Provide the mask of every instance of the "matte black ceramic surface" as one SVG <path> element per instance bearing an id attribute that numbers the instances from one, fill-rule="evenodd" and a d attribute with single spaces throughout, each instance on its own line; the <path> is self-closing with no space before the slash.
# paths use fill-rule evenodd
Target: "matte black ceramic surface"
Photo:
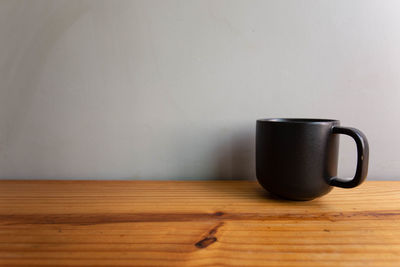
<path id="1" fill-rule="evenodd" d="M 296 200 L 310 200 L 328 193 L 334 186 L 349 188 L 357 186 L 363 182 L 367 176 L 369 151 L 367 139 L 363 133 L 356 129 L 340 126 L 339 120 L 319 119 L 259 119 L 256 125 L 256 173 L 259 183 L 270 192 L 285 198 Z M 350 136 L 356 141 L 358 154 L 356 174 L 354 178 L 350 180 L 337 178 L 339 134 L 345 134 Z"/>

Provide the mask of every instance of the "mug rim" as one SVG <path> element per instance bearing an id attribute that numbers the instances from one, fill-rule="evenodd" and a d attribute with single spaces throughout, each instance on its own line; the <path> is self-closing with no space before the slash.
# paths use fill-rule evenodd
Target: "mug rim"
<path id="1" fill-rule="evenodd" d="M 313 124 L 318 124 L 335 123 L 339 123 L 339 120 L 333 119 L 329 119 L 311 118 L 266 118 L 262 119 L 258 119 L 257 122 L 263 122 L 282 123 L 293 123 L 300 124 L 298 123 Z"/>

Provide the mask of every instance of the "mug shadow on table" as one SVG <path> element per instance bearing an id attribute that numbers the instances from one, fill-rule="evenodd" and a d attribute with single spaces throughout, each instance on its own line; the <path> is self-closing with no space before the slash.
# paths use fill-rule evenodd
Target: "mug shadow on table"
<path id="1" fill-rule="evenodd" d="M 241 131 L 243 132 L 238 132 L 232 135 L 230 139 L 227 139 L 218 146 L 215 150 L 215 159 L 214 174 L 215 180 L 231 180 L 252 181 L 256 182 L 255 147 L 255 133 L 251 131 Z M 239 187 L 233 183 L 227 183 L 223 186 L 217 185 L 212 189 L 228 193 L 242 195 L 245 193 L 249 193 L 253 194 L 262 200 L 278 202 L 292 202 L 292 201 L 278 197 L 266 191 L 257 182 L 252 186 L 244 188 Z"/>
<path id="2" fill-rule="evenodd" d="M 255 145 L 255 133 L 252 131 L 238 131 L 219 145 L 216 148 L 214 153 L 215 157 L 214 176 L 213 174 L 214 180 L 229 180 L 252 181 L 256 182 Z M 227 194 L 246 195 L 245 193 L 252 194 L 261 200 L 270 202 L 289 203 L 306 203 L 302 201 L 295 201 L 286 199 L 270 193 L 263 188 L 257 182 L 243 188 L 239 187 L 233 183 L 226 183 L 222 186 L 219 184 L 209 184 L 209 186 L 215 186 L 211 190 L 220 191 Z M 318 204 L 318 201 L 313 201 L 313 205 Z"/>

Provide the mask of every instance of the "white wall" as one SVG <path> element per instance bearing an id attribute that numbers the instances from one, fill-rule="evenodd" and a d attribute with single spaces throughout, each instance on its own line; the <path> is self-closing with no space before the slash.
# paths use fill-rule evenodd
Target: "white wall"
<path id="1" fill-rule="evenodd" d="M 254 141 L 255 119 L 265 117 L 319 117 L 340 119 L 343 125 L 356 127 L 364 131 L 370 141 L 370 179 L 395 179 L 400 177 L 400 40 L 400 1 L 345 0 L 325 1 L 77 1 L 9 1 L 0 1 L 0 178 L 241 178 L 254 177 Z M 342 140 L 340 159 L 340 175 L 351 176 L 355 168 L 355 145 L 345 136 Z"/>

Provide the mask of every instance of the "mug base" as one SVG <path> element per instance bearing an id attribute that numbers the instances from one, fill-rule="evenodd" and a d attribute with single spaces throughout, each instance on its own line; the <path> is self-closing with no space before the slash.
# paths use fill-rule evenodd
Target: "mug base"
<path id="1" fill-rule="evenodd" d="M 259 184 L 269 193 L 275 197 L 283 200 L 300 201 L 309 201 L 323 196 L 330 192 L 330 191 L 334 188 L 328 185 L 324 188 L 320 188 L 319 192 L 317 194 L 314 192 L 310 192 L 307 190 L 303 190 L 303 192 L 299 192 L 298 190 L 285 190 L 287 191 L 277 189 L 270 186 L 266 186 L 260 181 L 259 180 Z"/>

